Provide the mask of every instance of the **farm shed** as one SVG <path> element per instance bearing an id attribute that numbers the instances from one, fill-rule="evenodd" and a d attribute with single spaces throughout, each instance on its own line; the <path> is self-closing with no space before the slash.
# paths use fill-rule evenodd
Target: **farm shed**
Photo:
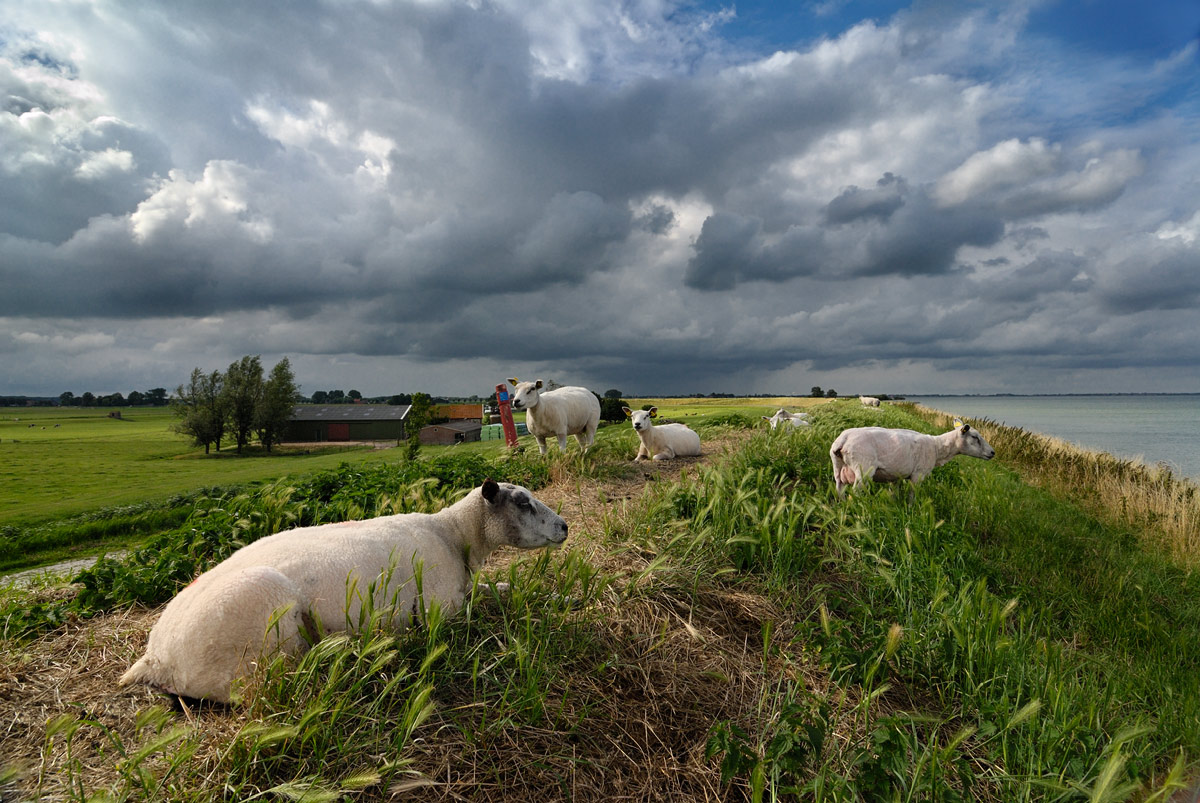
<path id="1" fill-rule="evenodd" d="M 447 423 L 425 426 L 419 433 L 420 442 L 429 445 L 448 445 L 456 443 L 480 440 L 482 425 L 477 421 L 452 421 Z"/>
<path id="2" fill-rule="evenodd" d="M 301 442 L 400 440 L 405 438 L 405 419 L 410 409 L 408 405 L 381 405 L 359 404 L 317 405 L 295 405 L 284 437 L 284 441 Z"/>
<path id="3" fill-rule="evenodd" d="M 466 420 L 481 421 L 483 416 L 482 404 L 442 404 L 433 406 L 431 410 L 432 417 L 436 419 L 443 418 L 452 421 Z"/>

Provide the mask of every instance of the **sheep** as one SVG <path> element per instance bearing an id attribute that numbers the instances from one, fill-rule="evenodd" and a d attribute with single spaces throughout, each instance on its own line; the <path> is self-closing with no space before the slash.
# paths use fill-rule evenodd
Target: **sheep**
<path id="1" fill-rule="evenodd" d="M 657 417 L 657 407 L 652 407 L 648 410 L 634 411 L 627 407 L 623 407 L 626 416 L 630 418 L 633 428 L 637 433 L 640 440 L 640 446 L 633 462 L 638 462 L 649 457 L 656 461 L 671 459 L 684 456 L 698 456 L 702 453 L 698 434 L 682 423 L 673 423 L 655 426 L 651 419 Z"/>
<path id="2" fill-rule="evenodd" d="M 534 382 L 521 382 L 515 377 L 508 380 L 515 387 L 512 396 L 512 408 L 513 412 L 526 411 L 526 426 L 536 440 L 541 455 L 547 455 L 547 438 L 552 436 L 557 439 L 560 451 L 566 452 L 568 435 L 574 435 L 584 452 L 593 444 L 600 417 L 600 403 L 595 394 L 583 387 L 569 386 L 542 392 L 543 383 L 540 378 Z"/>
<path id="3" fill-rule="evenodd" d="M 911 494 L 915 486 L 936 467 L 944 464 L 957 455 L 962 454 L 988 460 L 995 456 L 995 451 L 977 431 L 965 424 L 941 435 L 933 436 L 905 429 L 891 429 L 879 427 L 846 428 L 833 442 L 830 452 L 838 496 L 844 495 L 846 485 L 859 485 L 867 479 L 877 482 L 892 482 L 907 478 Z"/>
<path id="4" fill-rule="evenodd" d="M 360 624 L 367 595 L 372 605 L 390 615 L 390 626 L 401 631 L 418 613 L 418 603 L 427 610 L 436 602 L 446 615 L 460 609 L 472 586 L 472 577 L 492 551 L 505 544 L 525 549 L 561 544 L 567 537 L 567 523 L 522 486 L 488 480 L 457 503 L 435 514 L 412 513 L 287 530 L 245 545 L 174 596 L 151 631 L 145 654 L 124 673 L 118 684 L 143 683 L 177 696 L 229 703 L 260 660 L 280 651 L 294 656 L 303 653 L 317 630 L 355 630 Z"/>
<path id="5" fill-rule="evenodd" d="M 859 400 L 863 407 L 880 407 L 881 402 L 879 398 L 866 396 L 859 396 Z"/>
<path id="6" fill-rule="evenodd" d="M 762 418 L 768 422 L 773 431 L 782 423 L 787 422 L 793 428 L 797 428 L 803 426 L 810 426 L 811 424 L 806 413 L 790 413 L 781 407 L 772 417 L 762 416 Z"/>

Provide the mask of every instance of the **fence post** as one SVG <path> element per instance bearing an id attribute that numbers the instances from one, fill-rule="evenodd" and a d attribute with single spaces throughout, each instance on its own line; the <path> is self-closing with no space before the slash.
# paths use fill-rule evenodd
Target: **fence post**
<path id="1" fill-rule="evenodd" d="M 518 444 L 518 438 L 511 410 L 511 401 L 506 384 L 502 383 L 495 386 L 498 407 L 506 443 L 508 448 L 516 448 Z"/>

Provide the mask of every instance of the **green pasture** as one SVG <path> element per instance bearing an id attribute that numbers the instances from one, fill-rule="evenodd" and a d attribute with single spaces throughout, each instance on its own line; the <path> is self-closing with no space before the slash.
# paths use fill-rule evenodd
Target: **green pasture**
<path id="1" fill-rule="evenodd" d="M 394 451 L 356 447 L 336 447 L 296 451 L 282 450 L 271 456 L 256 448 L 239 458 L 231 448 L 209 455 L 169 429 L 175 419 L 167 408 L 122 408 L 120 419 L 108 417 L 107 409 L 5 408 L 0 413 L 0 525 L 24 526 L 66 517 L 101 508 L 158 500 L 206 487 L 243 484 L 333 467 L 346 460 L 368 462 L 397 457 Z"/>
<path id="2" fill-rule="evenodd" d="M 169 429 L 176 419 L 167 408 L 125 408 L 120 419 L 108 417 L 108 408 L 3 408 L 0 412 L 0 525 L 27 526 L 107 507 L 153 501 L 207 487 L 237 485 L 308 473 L 347 462 L 371 462 L 401 459 L 401 451 L 324 444 L 300 449 L 280 449 L 271 455 L 255 447 L 239 457 L 231 447 L 208 455 Z M 792 410 L 827 403 L 820 399 L 741 400 L 719 399 L 629 399 L 632 408 L 655 403 L 661 415 L 687 422 L 736 412 L 754 416 L 769 415 L 785 403 Z M 491 441 L 448 447 L 423 447 L 423 453 L 436 454 L 449 449 L 491 454 L 503 448 L 503 441 Z M 523 445 L 536 449 L 532 436 L 522 436 Z M 614 432 L 612 424 L 602 429 L 609 438 Z"/>

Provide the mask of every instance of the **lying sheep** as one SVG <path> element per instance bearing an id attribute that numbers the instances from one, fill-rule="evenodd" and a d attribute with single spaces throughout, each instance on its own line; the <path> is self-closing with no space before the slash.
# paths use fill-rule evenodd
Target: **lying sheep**
<path id="1" fill-rule="evenodd" d="M 418 592 L 426 610 L 436 601 L 447 614 L 459 609 L 471 587 L 472 577 L 492 551 L 503 544 L 528 549 L 564 542 L 568 524 L 523 487 L 489 479 L 457 503 L 435 514 L 402 514 L 366 520 L 299 528 L 277 533 L 243 547 L 188 585 L 169 603 L 151 631 L 145 655 L 120 677 L 120 686 L 139 681 L 179 696 L 229 703 L 237 683 L 252 673 L 259 658 L 280 651 L 296 656 L 308 648 L 304 636 L 314 633 L 318 622 L 326 631 L 356 629 L 367 594 L 376 608 L 393 611 L 392 626 L 402 630 L 418 612 Z"/>
<path id="2" fill-rule="evenodd" d="M 654 426 L 651 419 L 657 417 L 657 407 L 652 407 L 648 410 L 634 411 L 627 407 L 623 407 L 626 416 L 630 418 L 633 428 L 640 438 L 640 446 L 633 462 L 638 462 L 649 457 L 656 461 L 685 456 L 698 456 L 702 454 L 699 435 L 681 422 Z"/>
<path id="3" fill-rule="evenodd" d="M 859 396 L 860 403 L 865 407 L 880 407 L 881 402 L 879 398 L 866 396 Z"/>
<path id="4" fill-rule="evenodd" d="M 781 407 L 772 417 L 762 416 L 763 420 L 768 421 L 772 430 L 775 430 L 780 424 L 787 423 L 793 428 L 797 428 L 803 426 L 810 426 L 811 424 L 806 413 L 790 413 Z"/>
<path id="5" fill-rule="evenodd" d="M 595 394 L 583 387 L 568 386 L 541 393 L 543 382 L 539 379 L 534 382 L 521 382 L 515 377 L 508 380 L 515 387 L 512 396 L 512 410 L 516 412 L 525 411 L 527 428 L 537 441 L 541 455 L 547 454 L 546 438 L 556 437 L 561 452 L 566 452 L 568 435 L 574 435 L 583 451 L 593 444 L 600 417 L 600 404 Z"/>
<path id="6" fill-rule="evenodd" d="M 957 455 L 962 454 L 988 460 L 995 456 L 995 451 L 977 431 L 966 424 L 936 437 L 910 430 L 869 427 L 845 429 L 834 441 L 830 450 L 837 493 L 842 496 L 847 485 L 860 485 L 865 478 L 877 482 L 892 482 L 907 478 L 911 489 L 936 467 L 944 464 Z"/>

